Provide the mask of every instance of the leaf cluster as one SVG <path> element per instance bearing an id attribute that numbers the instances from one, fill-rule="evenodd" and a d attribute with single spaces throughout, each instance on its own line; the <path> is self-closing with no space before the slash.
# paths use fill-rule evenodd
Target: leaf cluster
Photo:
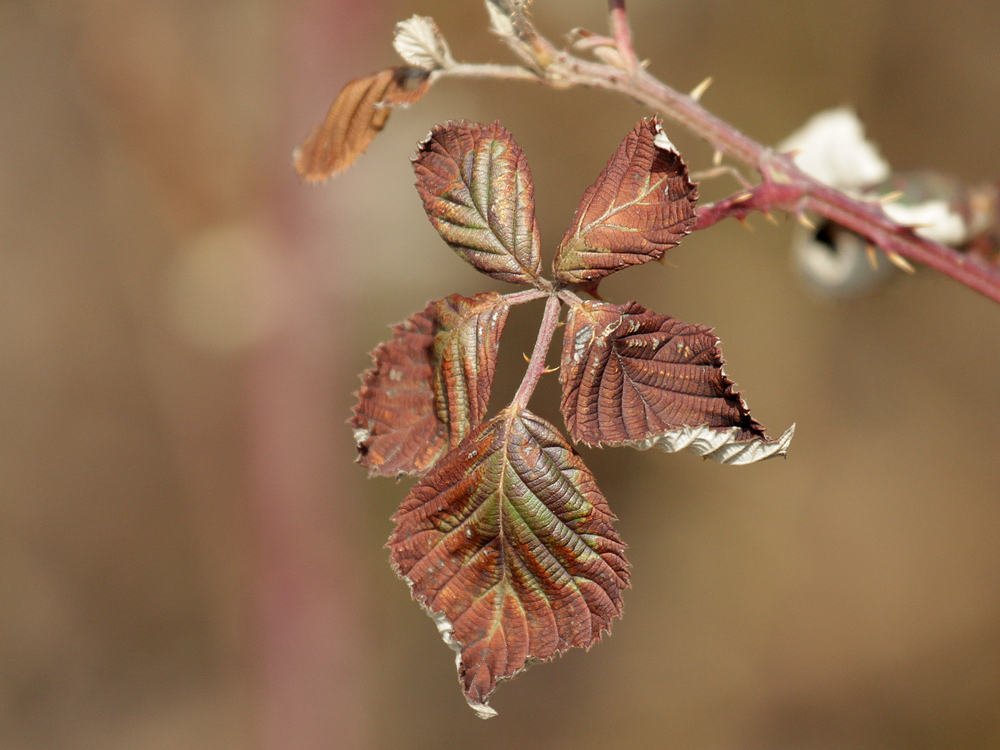
<path id="1" fill-rule="evenodd" d="M 533 661 L 548 660 L 572 646 L 591 647 L 620 613 L 630 574 L 614 517 L 590 470 L 556 427 L 526 409 L 564 305 L 568 307 L 560 364 L 561 410 L 571 439 L 588 445 L 691 450 L 724 463 L 745 464 L 785 453 L 793 430 L 774 440 L 768 438 L 723 370 L 719 341 L 707 327 L 686 324 L 631 302 L 584 301 L 578 293 L 595 293 L 600 280 L 617 270 L 659 259 L 695 226 L 697 193 L 683 161 L 654 120 L 641 120 L 624 139 L 594 184 L 587 189 L 556 251 L 550 279 L 542 276 L 540 236 L 534 213 L 534 191 L 527 160 L 509 132 L 496 123 L 449 122 L 434 128 L 413 159 L 417 188 L 430 221 L 453 251 L 483 274 L 531 289 L 514 294 L 449 295 L 393 327 L 393 338 L 375 348 L 352 419 L 361 462 L 375 476 L 413 475 L 420 479 L 393 517 L 395 527 L 388 543 L 393 567 L 457 653 L 459 676 L 467 701 L 483 718 L 495 714 L 487 703 L 498 681 L 509 678 Z M 542 298 L 548 299 L 536 346 L 517 396 L 492 418 L 487 413 L 501 338 L 511 305 Z M 368 86 L 394 86 L 391 78 Z"/>

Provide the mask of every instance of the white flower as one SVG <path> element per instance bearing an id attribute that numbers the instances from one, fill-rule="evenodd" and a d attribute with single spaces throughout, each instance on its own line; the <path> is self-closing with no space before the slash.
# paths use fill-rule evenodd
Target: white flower
<path id="1" fill-rule="evenodd" d="M 890 175 L 890 167 L 879 153 L 876 147 L 865 139 L 863 126 L 853 109 L 841 107 L 817 113 L 801 128 L 779 144 L 778 149 L 783 152 L 798 151 L 794 158 L 796 165 L 812 177 L 832 187 L 847 191 L 857 190 L 885 180 Z"/>
<path id="2" fill-rule="evenodd" d="M 884 204 L 883 209 L 889 218 L 901 225 L 913 227 L 915 232 L 926 239 L 953 246 L 960 245 L 968 239 L 968 232 L 964 218 L 953 211 L 945 200 L 932 200 L 919 204 L 912 205 L 899 202 Z"/>

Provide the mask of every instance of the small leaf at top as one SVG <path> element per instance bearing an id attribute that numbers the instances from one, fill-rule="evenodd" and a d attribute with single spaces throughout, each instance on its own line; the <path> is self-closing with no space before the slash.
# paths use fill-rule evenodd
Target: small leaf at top
<path id="1" fill-rule="evenodd" d="M 793 435 L 794 425 L 775 441 L 766 436 L 763 427 L 752 418 L 734 383 L 724 373 L 719 341 L 708 328 L 684 324 L 668 316 L 656 314 L 633 302 L 622 306 L 607 303 L 587 302 L 572 308 L 566 323 L 560 377 L 562 385 L 562 411 L 572 438 L 590 445 L 627 445 L 642 449 L 657 447 L 669 452 L 685 448 L 723 463 L 746 464 L 785 453 Z"/>
<path id="2" fill-rule="evenodd" d="M 386 69 L 372 75 L 351 81 L 341 91 L 331 106 L 323 123 L 319 125 L 294 153 L 294 164 L 298 173 L 308 182 L 320 182 L 345 171 L 364 150 L 384 127 L 393 105 L 406 106 L 419 100 L 427 91 L 430 84 L 429 71 L 419 67 L 399 67 Z"/>
<path id="3" fill-rule="evenodd" d="M 553 266 L 557 281 L 569 284 L 593 282 L 623 268 L 658 259 L 690 232 L 696 220 L 697 189 L 689 180 L 687 167 L 669 141 L 660 137 L 659 122 L 643 119 L 625 138 L 595 183 L 587 189 L 578 207 L 571 226 L 562 239 Z"/>
<path id="4" fill-rule="evenodd" d="M 534 214 L 532 181 L 524 154 L 509 132 L 497 123 L 487 126 L 476 123 L 452 121 L 435 127 L 420 147 L 414 161 L 417 188 L 431 222 L 452 248 L 481 272 L 500 280 L 522 284 L 538 282 L 540 270 L 540 240 Z"/>
<path id="5" fill-rule="evenodd" d="M 453 63 L 450 51 L 436 24 L 432 18 L 416 15 L 409 19 L 396 24 L 393 44 L 398 54 L 408 63 L 414 66 L 430 70 L 441 68 Z"/>
<path id="6" fill-rule="evenodd" d="M 623 545 L 613 526 L 614 518 L 583 461 L 550 423 L 512 405 L 476 430 L 413 489 L 394 516 L 396 527 L 388 542 L 395 571 L 410 584 L 413 595 L 435 620 L 446 642 L 459 653 L 459 676 L 467 701 L 483 719 L 496 714 L 486 704 L 498 681 L 513 676 L 533 660 L 549 660 L 571 646 L 590 647 L 610 625 L 611 619 L 621 613 L 621 595 L 630 580 Z"/>
<path id="7" fill-rule="evenodd" d="M 457 294 L 429 303 L 424 310 L 394 327 L 394 339 L 378 346 L 372 354 L 376 366 L 362 375 L 363 384 L 351 423 L 355 430 L 360 462 L 374 475 L 423 474 L 484 419 L 493 382 L 500 337 L 510 308 L 497 293 L 482 293 L 468 299 Z"/>

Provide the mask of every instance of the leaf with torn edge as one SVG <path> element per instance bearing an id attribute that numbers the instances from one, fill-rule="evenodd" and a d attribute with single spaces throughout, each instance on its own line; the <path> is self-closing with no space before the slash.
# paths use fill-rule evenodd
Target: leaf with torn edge
<path id="1" fill-rule="evenodd" d="M 436 24 L 432 18 L 415 15 L 409 19 L 396 24 L 393 44 L 398 54 L 410 65 L 430 70 L 446 67 L 454 62 L 449 49 Z"/>
<path id="2" fill-rule="evenodd" d="M 499 342 L 510 309 L 499 294 L 489 292 L 466 298 L 457 294 L 429 303 L 425 309 L 393 327 L 394 338 L 376 348 L 372 354 L 375 366 L 362 375 L 363 384 L 352 420 L 359 452 L 358 461 L 369 468 L 370 475 L 423 474 L 483 420 L 491 393 Z"/>
<path id="3" fill-rule="evenodd" d="M 582 284 L 595 281 L 621 269 L 660 258 L 666 250 L 676 245 L 692 228 L 696 220 L 697 188 L 690 182 L 687 168 L 677 151 L 663 135 L 657 121 L 640 120 L 620 145 L 595 183 L 585 191 L 570 227 L 562 238 L 553 266 L 557 281 L 569 284 Z"/>
<path id="4" fill-rule="evenodd" d="M 706 327 L 684 324 L 668 316 L 656 314 L 633 302 L 621 305 L 588 301 L 571 309 L 565 328 L 560 377 L 563 390 L 561 408 L 572 438 L 589 445 L 626 445 L 642 449 L 657 447 L 671 453 L 684 448 L 726 464 L 748 464 L 785 453 L 793 435 L 794 425 L 775 441 L 767 437 L 762 426 L 752 418 L 734 383 L 726 375 L 718 338 Z"/>
<path id="5" fill-rule="evenodd" d="M 612 524 L 616 520 L 583 461 L 550 423 L 512 405 L 475 431 L 410 492 L 393 518 L 397 525 L 388 542 L 394 569 L 410 586 L 414 597 L 435 620 L 446 642 L 456 651 L 459 676 L 467 701 L 483 719 L 496 714 L 486 703 L 498 682 L 523 670 L 530 660 L 549 660 L 571 646 L 591 647 L 621 612 L 621 595 L 630 580 L 623 545 Z"/>
<path id="6" fill-rule="evenodd" d="M 294 164 L 298 173 L 308 182 L 320 182 L 345 171 L 368 146 L 376 135 L 383 129 L 393 106 L 407 106 L 419 100 L 430 87 L 430 72 L 420 67 L 397 67 L 386 69 L 372 75 L 351 81 L 341 91 L 331 106 L 323 123 L 319 125 L 294 153 Z"/>
<path id="7" fill-rule="evenodd" d="M 509 132 L 497 123 L 487 126 L 476 123 L 452 121 L 435 127 L 420 147 L 414 161 L 417 188 L 431 222 L 449 245 L 462 257 L 483 273 L 499 280 L 522 284 L 533 284 L 540 278 L 540 240 L 534 214 L 532 181 L 525 156 Z"/>

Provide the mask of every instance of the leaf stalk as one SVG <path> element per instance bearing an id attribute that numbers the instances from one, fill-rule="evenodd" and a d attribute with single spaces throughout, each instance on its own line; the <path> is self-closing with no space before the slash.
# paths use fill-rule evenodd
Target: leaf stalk
<path id="1" fill-rule="evenodd" d="M 525 408 L 539 380 L 546 370 L 545 361 L 555 330 L 558 326 L 561 308 L 561 300 L 554 294 L 548 298 L 536 342 L 524 376 L 512 403 L 518 409 Z"/>

